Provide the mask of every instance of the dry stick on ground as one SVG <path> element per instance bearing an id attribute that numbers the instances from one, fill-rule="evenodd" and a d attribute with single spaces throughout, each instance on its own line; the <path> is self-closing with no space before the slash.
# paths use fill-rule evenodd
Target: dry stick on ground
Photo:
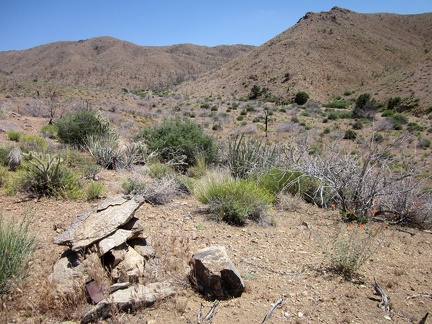
<path id="1" fill-rule="evenodd" d="M 271 316 L 274 311 L 283 301 L 283 295 L 273 306 L 267 314 L 261 324 L 265 324 L 266 322 Z"/>
<path id="2" fill-rule="evenodd" d="M 202 321 L 202 315 L 203 305 L 201 302 L 200 309 L 198 315 L 198 322 L 199 324 L 204 323 L 211 323 L 215 314 L 216 314 L 215 310 L 218 305 L 219 305 L 219 301 L 217 300 L 216 300 L 211 308 Z"/>
<path id="3" fill-rule="evenodd" d="M 375 283 L 374 286 L 375 291 L 381 296 L 381 301 L 379 304 L 380 308 L 381 308 L 385 311 L 389 312 L 390 310 L 390 299 L 376 281 L 374 278 Z"/>
<path id="4" fill-rule="evenodd" d="M 410 299 L 419 297 L 423 297 L 427 298 L 432 299 L 432 294 L 427 294 L 419 293 L 421 294 L 417 294 L 410 296 L 409 296 L 405 299 Z"/>

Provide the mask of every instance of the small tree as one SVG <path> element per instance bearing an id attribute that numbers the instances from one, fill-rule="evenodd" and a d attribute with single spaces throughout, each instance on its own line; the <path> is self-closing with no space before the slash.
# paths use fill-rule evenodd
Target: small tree
<path id="1" fill-rule="evenodd" d="M 370 94 L 362 94 L 357 98 L 355 107 L 353 111 L 353 118 L 362 118 L 373 119 L 377 111 L 378 107 L 378 105 L 376 101 L 372 99 L 371 98 Z"/>
<path id="2" fill-rule="evenodd" d="M 308 101 L 309 97 L 309 96 L 306 92 L 302 91 L 300 91 L 295 95 L 294 102 L 299 105 L 303 105 Z"/>

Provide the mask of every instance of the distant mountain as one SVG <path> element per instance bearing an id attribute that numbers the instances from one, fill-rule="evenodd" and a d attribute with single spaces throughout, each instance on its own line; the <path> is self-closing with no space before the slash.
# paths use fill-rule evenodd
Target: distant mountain
<path id="1" fill-rule="evenodd" d="M 384 13 L 370 14 L 363 14 L 337 7 L 328 12 L 315 13 L 309 12 L 292 27 L 246 54 L 222 66 L 204 74 L 195 80 L 183 83 L 177 89 L 182 93 L 201 95 L 248 96 L 254 85 L 268 89 L 272 95 L 285 98 L 291 97 L 298 91 L 307 91 L 313 99 L 324 102 L 333 96 L 342 94 L 347 91 L 366 91 L 379 98 L 384 99 L 390 96 L 397 96 L 418 98 L 423 106 L 432 106 L 432 13 L 409 15 L 401 15 Z"/>
<path id="2" fill-rule="evenodd" d="M 57 42 L 39 46 L 26 50 L 0 52 L 0 76 L 3 81 L 30 79 L 54 82 L 67 85 L 74 85 L 88 87 L 117 88 L 127 87 L 142 89 L 171 86 L 191 77 L 219 66 L 251 50 L 254 46 L 238 45 L 209 47 L 186 44 L 156 47 L 148 46 L 140 46 L 110 37 L 100 37 L 91 39 L 69 42 Z"/>

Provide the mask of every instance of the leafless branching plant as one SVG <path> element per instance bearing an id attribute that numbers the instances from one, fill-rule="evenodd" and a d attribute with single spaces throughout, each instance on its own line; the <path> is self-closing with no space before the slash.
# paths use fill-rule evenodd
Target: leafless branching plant
<path id="1" fill-rule="evenodd" d="M 378 143 L 370 140 L 358 145 L 356 154 L 352 154 L 352 148 L 344 147 L 344 141 L 338 140 L 332 142 L 327 146 L 323 147 L 322 151 L 311 154 L 307 147 L 303 147 L 298 145 L 292 146 L 286 152 L 287 162 L 292 168 L 318 180 L 318 185 L 314 193 L 315 199 L 319 201 L 322 206 L 327 207 L 334 206 L 341 210 L 342 214 L 354 220 L 366 220 L 372 217 L 392 215 L 397 222 L 412 220 L 413 214 L 420 212 L 427 212 L 427 208 L 419 209 L 419 208 L 431 203 L 424 200 L 428 195 L 422 191 L 422 180 L 418 178 L 420 171 L 412 161 L 405 161 L 400 158 L 396 159 L 394 154 L 395 150 L 400 150 L 407 141 L 408 137 L 400 137 L 387 144 Z M 424 219 L 431 216 L 423 215 Z"/>

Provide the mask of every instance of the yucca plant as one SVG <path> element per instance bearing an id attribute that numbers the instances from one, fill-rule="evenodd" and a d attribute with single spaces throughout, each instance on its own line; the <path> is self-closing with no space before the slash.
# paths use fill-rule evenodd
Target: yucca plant
<path id="1" fill-rule="evenodd" d="M 270 167 L 275 164 L 279 155 L 280 151 L 277 145 L 268 144 L 255 138 L 247 138 L 242 134 L 241 136 L 237 136 L 231 139 L 228 143 L 228 154 L 227 158 L 228 162 L 228 167 L 232 175 L 237 178 L 245 178 L 248 174 L 257 169 Z"/>

